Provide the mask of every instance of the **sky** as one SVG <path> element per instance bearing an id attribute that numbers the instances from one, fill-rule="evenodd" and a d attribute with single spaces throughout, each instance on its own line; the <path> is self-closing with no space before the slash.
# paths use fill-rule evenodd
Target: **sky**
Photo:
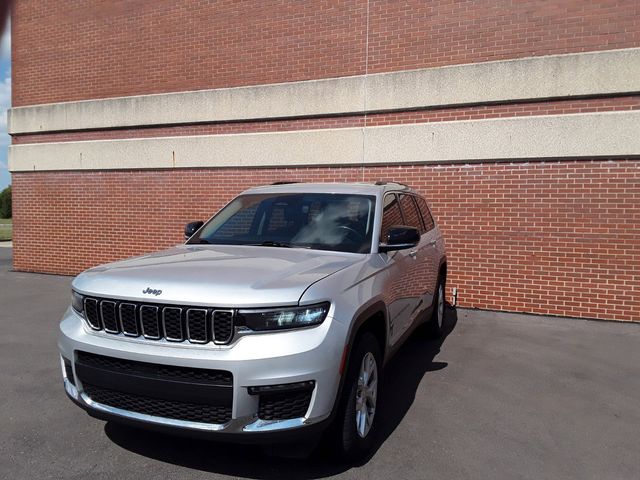
<path id="1" fill-rule="evenodd" d="M 10 28 L 8 24 L 0 41 L 0 190 L 4 189 L 10 182 L 10 176 L 7 167 L 7 148 L 10 142 L 10 138 L 7 132 L 7 121 L 6 112 L 11 103 L 11 70 L 10 53 L 11 49 Z"/>

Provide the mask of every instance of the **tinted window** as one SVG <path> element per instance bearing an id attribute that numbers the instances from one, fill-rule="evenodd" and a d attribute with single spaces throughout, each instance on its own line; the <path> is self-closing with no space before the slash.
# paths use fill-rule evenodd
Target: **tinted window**
<path id="1" fill-rule="evenodd" d="M 421 197 L 415 197 L 419 206 L 426 229 L 427 232 L 434 228 L 434 222 L 426 201 Z"/>
<path id="2" fill-rule="evenodd" d="M 404 223 L 396 194 L 387 194 L 384 199 L 383 214 L 380 242 L 386 242 L 389 230 L 392 226 L 404 225 Z"/>
<path id="3" fill-rule="evenodd" d="M 359 195 L 297 193 L 295 194 L 255 194 L 243 195 L 235 199 L 208 222 L 188 243 L 242 245 L 283 246 L 366 253 L 370 252 L 375 206 L 375 197 Z"/>
<path id="4" fill-rule="evenodd" d="M 238 236 L 249 235 L 254 221 L 258 205 L 257 204 L 238 212 L 234 215 L 219 228 L 216 233 L 220 238 L 232 238 Z"/>
<path id="5" fill-rule="evenodd" d="M 400 202 L 402 210 L 406 225 L 416 228 L 421 233 L 426 232 L 422 223 L 420 214 L 413 198 L 411 195 L 401 194 L 400 197 Z"/>

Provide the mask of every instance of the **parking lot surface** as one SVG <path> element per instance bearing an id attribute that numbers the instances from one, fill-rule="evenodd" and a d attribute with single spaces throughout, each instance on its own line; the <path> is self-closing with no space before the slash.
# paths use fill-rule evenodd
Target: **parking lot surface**
<path id="1" fill-rule="evenodd" d="M 384 391 L 385 410 L 376 415 L 382 426 L 381 442 L 372 457 L 358 466 L 340 465 L 320 454 L 309 459 L 287 458 L 290 447 L 272 446 L 266 449 L 205 442 L 140 431 L 92 419 L 67 399 L 62 387 L 56 343 L 58 321 L 69 302 L 71 278 L 11 272 L 11 248 L 0 249 L 0 366 L 2 427 L 0 431 L 0 477 L 10 479 L 35 478 L 110 478 L 127 479 L 166 478 L 211 478 L 299 479 L 333 477 L 357 479 L 543 479 L 640 479 L 640 325 L 553 318 L 451 309 L 447 314 L 451 332 L 442 342 L 429 342 L 416 335 L 388 366 Z"/>

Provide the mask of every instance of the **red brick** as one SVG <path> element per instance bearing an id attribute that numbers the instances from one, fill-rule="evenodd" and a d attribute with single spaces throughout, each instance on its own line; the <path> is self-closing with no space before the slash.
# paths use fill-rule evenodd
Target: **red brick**
<path id="1" fill-rule="evenodd" d="M 510 2 L 442 0 L 371 0 L 367 10 L 367 0 L 245 1 L 232 0 L 176 2 L 172 0 L 139 1 L 135 0 L 23 0 L 14 2 L 12 17 L 13 78 L 13 106 L 74 100 L 271 83 L 382 72 L 533 56 L 640 46 L 640 3 L 635 0 L 587 2 L 580 0 Z"/>
<path id="2" fill-rule="evenodd" d="M 246 187 L 281 180 L 326 181 L 374 181 L 382 178 L 406 182 L 428 197 L 445 236 L 449 255 L 449 293 L 457 286 L 460 306 L 619 320 L 638 320 L 638 300 L 640 292 L 640 160 L 589 160 L 540 163 L 494 163 L 471 165 L 409 165 L 386 167 L 247 169 L 236 168 L 83 172 L 35 172 L 13 174 L 15 242 L 14 265 L 17 270 L 72 274 L 96 264 L 167 247 L 181 242 L 183 225 L 190 220 L 205 219 Z M 549 196 L 540 195 L 549 189 L 557 193 Z"/>

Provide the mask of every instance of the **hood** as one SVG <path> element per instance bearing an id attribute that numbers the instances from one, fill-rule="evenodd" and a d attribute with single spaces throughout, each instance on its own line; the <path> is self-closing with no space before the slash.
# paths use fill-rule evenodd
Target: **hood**
<path id="1" fill-rule="evenodd" d="M 186 305 L 210 305 L 222 307 L 235 307 L 295 305 L 310 285 L 360 260 L 362 256 L 357 254 L 288 248 L 217 245 L 184 245 L 167 250 L 93 268 L 79 275 L 73 282 L 74 289 L 85 294 L 154 303 L 170 303 Z"/>

